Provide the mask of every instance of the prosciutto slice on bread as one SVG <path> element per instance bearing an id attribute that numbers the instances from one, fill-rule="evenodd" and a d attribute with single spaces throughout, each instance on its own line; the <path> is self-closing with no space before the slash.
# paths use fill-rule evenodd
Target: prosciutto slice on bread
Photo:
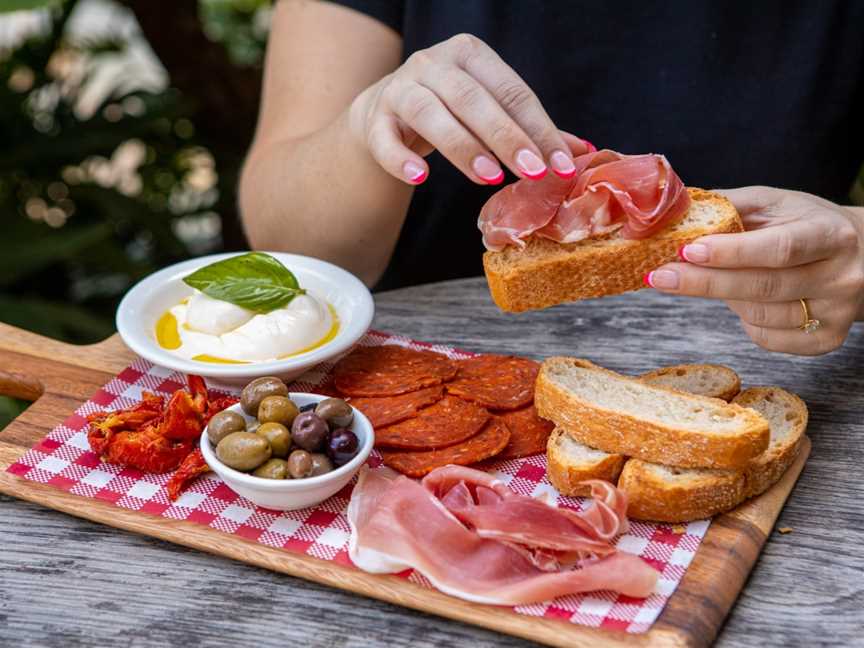
<path id="1" fill-rule="evenodd" d="M 347 512 L 351 529 L 349 555 L 356 566 L 371 573 L 396 573 L 412 567 L 424 575 L 441 591 L 466 600 L 490 604 L 515 605 L 548 600 L 562 595 L 597 590 L 614 590 L 633 597 L 647 597 L 654 589 L 658 573 L 637 556 L 617 551 L 610 540 L 626 528 L 626 497 L 611 485 L 601 482 L 591 485 L 597 498 L 586 512 L 569 511 L 530 497 L 518 495 L 487 473 L 464 467 L 448 466 L 434 470 L 421 483 L 384 468 L 374 470 L 362 469 Z"/>
<path id="2" fill-rule="evenodd" d="M 523 179 L 505 187 L 492 196 L 482 208 L 478 221 L 486 249 L 499 251 L 508 245 L 524 247 L 526 237 L 537 235 L 561 243 L 574 243 L 587 238 L 602 236 L 620 229 L 624 238 L 635 239 L 648 238 L 670 223 L 680 218 L 689 209 L 690 199 L 683 183 L 664 156 L 655 154 L 625 155 L 607 149 L 581 155 L 575 159 L 576 174 L 566 181 L 550 174 L 539 181 Z"/>

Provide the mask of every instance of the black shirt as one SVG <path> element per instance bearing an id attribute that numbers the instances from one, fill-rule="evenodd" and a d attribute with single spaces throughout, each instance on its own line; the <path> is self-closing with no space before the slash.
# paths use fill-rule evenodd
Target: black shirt
<path id="1" fill-rule="evenodd" d="M 606 2 L 595 0 L 338 0 L 343 4 L 369 14 L 403 35 L 403 58 L 461 32 L 473 33 L 492 47 L 533 88 L 556 125 L 604 147 L 627 153 L 663 152 L 686 184 L 711 188 L 760 184 L 811 192 L 837 202 L 848 202 L 848 192 L 864 155 L 864 0 L 717 2 L 690 0 L 658 2 Z M 482 204 L 496 189 L 474 185 L 436 152 L 429 157 L 430 178 L 416 190 L 393 257 L 377 289 L 383 289 L 480 274 L 482 245 L 475 221 Z"/>

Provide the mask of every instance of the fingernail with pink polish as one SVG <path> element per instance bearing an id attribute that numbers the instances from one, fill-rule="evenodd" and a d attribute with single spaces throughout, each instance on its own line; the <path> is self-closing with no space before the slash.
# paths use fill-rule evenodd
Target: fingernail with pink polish
<path id="1" fill-rule="evenodd" d="M 550 157 L 550 163 L 553 171 L 560 177 L 566 179 L 571 178 L 575 173 L 576 169 L 570 156 L 562 151 L 559 150 L 552 153 Z"/>
<path id="2" fill-rule="evenodd" d="M 427 178 L 428 172 L 424 167 L 412 161 L 406 161 L 403 166 L 403 174 L 408 181 L 413 184 L 421 184 Z"/>
<path id="3" fill-rule="evenodd" d="M 504 173 L 499 164 L 492 159 L 484 155 L 478 155 L 472 162 L 471 167 L 477 175 L 479 177 L 487 183 L 493 185 L 500 184 L 504 178 Z"/>
<path id="4" fill-rule="evenodd" d="M 708 247 L 703 244 L 690 244 L 682 247 L 679 251 L 679 256 L 685 261 L 693 263 L 704 263 L 709 261 L 710 255 Z"/>
<path id="5" fill-rule="evenodd" d="M 515 160 L 517 166 L 524 175 L 531 179 L 539 179 L 545 176 L 547 172 L 547 168 L 542 159 L 532 151 L 527 149 L 521 149 L 517 154 Z"/>
<path id="6" fill-rule="evenodd" d="M 644 279 L 645 282 L 648 286 L 659 289 L 674 290 L 678 288 L 679 284 L 679 277 L 677 272 L 670 270 L 656 270 L 647 274 Z"/>
<path id="7" fill-rule="evenodd" d="M 598 150 L 596 146 L 591 142 L 587 140 L 583 139 L 582 141 L 585 143 L 588 148 L 588 152 L 595 152 Z"/>

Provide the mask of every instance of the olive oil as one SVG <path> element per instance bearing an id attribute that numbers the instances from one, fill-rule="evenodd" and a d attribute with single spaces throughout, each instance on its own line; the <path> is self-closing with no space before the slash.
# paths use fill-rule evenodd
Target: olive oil
<path id="1" fill-rule="evenodd" d="M 213 356 L 206 354 L 199 354 L 191 357 L 192 361 L 193 360 L 204 362 L 224 364 L 251 364 L 247 361 L 241 361 L 221 358 Z"/>
<path id="2" fill-rule="evenodd" d="M 156 338 L 159 346 L 167 350 L 174 350 L 180 348 L 182 343 L 179 334 L 177 321 L 174 315 L 170 311 L 166 311 L 159 319 L 156 324 Z"/>

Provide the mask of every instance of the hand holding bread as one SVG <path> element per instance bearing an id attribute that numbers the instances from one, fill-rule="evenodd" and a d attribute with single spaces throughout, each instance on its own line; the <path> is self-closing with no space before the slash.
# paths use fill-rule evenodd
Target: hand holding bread
<path id="1" fill-rule="evenodd" d="M 576 157 L 576 175 L 568 181 L 553 179 L 532 185 L 520 181 L 504 188 L 487 200 L 477 221 L 487 250 L 482 261 L 492 297 L 501 310 L 517 312 L 650 287 L 673 294 L 722 299 L 739 315 L 750 338 L 768 350 L 809 355 L 828 353 L 843 344 L 853 322 L 864 317 L 864 217 L 859 209 L 846 208 L 809 194 L 763 187 L 751 187 L 716 193 L 686 188 L 663 155 L 626 155 L 603 149 Z"/>
<path id="2" fill-rule="evenodd" d="M 691 296 L 723 299 L 741 319 L 744 329 L 754 342 L 769 350 L 806 355 L 826 353 L 842 345 L 853 322 L 860 316 L 864 298 L 864 222 L 851 210 L 812 195 L 764 187 L 748 187 L 721 192 L 738 208 L 746 231 L 738 234 L 705 236 L 683 247 L 681 251 L 681 261 L 661 266 L 649 274 L 648 281 L 651 286 L 664 292 Z M 806 299 L 811 315 L 819 319 L 822 327 L 808 335 L 801 330 L 803 311 L 800 299 Z"/>

